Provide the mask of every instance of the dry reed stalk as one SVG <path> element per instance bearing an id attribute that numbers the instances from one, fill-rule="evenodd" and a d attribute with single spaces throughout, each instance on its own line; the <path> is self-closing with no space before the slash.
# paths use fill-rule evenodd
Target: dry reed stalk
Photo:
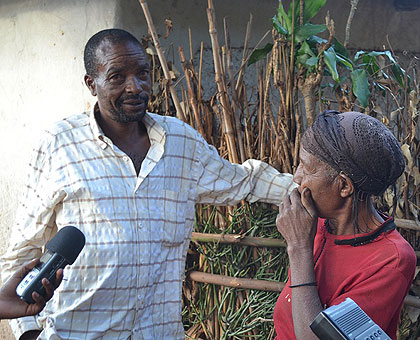
<path id="1" fill-rule="evenodd" d="M 244 43 L 243 51 L 242 56 L 241 65 L 245 65 L 246 63 L 247 58 L 247 54 L 249 39 L 251 30 L 252 20 L 252 15 L 250 12 L 250 17 L 247 23 L 247 25 Z M 245 67 L 240 67 L 237 78 L 237 81 L 235 87 L 235 89 L 238 93 L 240 84 L 243 84 L 244 68 Z"/>
<path id="2" fill-rule="evenodd" d="M 251 116 L 249 112 L 249 107 L 247 97 L 247 93 L 245 85 L 243 88 L 244 98 L 245 103 L 244 104 L 246 110 L 246 114 L 244 118 L 245 128 L 245 142 L 247 153 L 247 157 L 250 158 L 254 158 L 253 155 L 251 144 L 251 137 L 250 137 L 252 133 L 251 126 Z"/>
<path id="3" fill-rule="evenodd" d="M 190 55 L 190 61 L 192 64 L 193 60 L 193 54 L 192 39 L 192 34 L 190 26 L 188 29 L 189 35 L 189 39 Z"/>
<path id="4" fill-rule="evenodd" d="M 162 52 L 157 34 L 150 13 L 146 0 L 139 0 L 141 6 L 143 10 L 148 26 L 149 31 L 152 36 L 155 48 L 157 52 L 160 62 L 165 78 L 168 82 L 169 87 L 173 102 L 176 108 L 177 117 L 183 121 L 186 121 L 186 119 L 174 87 L 172 81 L 168 66 L 165 57 Z"/>
<path id="5" fill-rule="evenodd" d="M 304 16 L 304 0 L 300 0 L 300 11 L 299 15 L 300 19 L 300 26 L 304 25 L 303 24 Z"/>
<path id="6" fill-rule="evenodd" d="M 206 135 L 202 125 L 201 120 L 200 114 L 196 97 L 194 91 L 189 69 L 186 62 L 184 53 L 182 47 L 179 47 L 179 51 L 180 59 L 184 72 L 186 81 L 187 81 L 188 95 L 190 105 L 191 105 L 195 120 L 195 125 L 197 129 L 203 137 L 206 137 Z M 194 126 L 194 124 L 190 125 Z"/>
<path id="7" fill-rule="evenodd" d="M 235 132 L 232 120 L 232 116 L 225 80 L 223 76 L 222 62 L 220 54 L 220 47 L 217 36 L 217 32 L 215 24 L 215 14 L 212 0 L 208 0 L 208 6 L 207 11 L 209 26 L 209 32 L 211 39 L 215 72 L 215 78 L 218 90 L 218 96 L 220 100 L 223 114 L 223 125 L 226 138 L 227 147 L 228 147 L 229 160 L 234 163 L 239 163 L 239 159 L 235 142 Z"/>
<path id="8" fill-rule="evenodd" d="M 272 132 L 276 137 L 273 143 L 272 138 L 271 139 L 271 145 L 274 145 L 279 159 L 281 160 L 282 168 L 287 172 L 292 173 L 292 162 L 290 159 L 290 146 L 287 141 L 289 140 L 291 135 L 290 126 L 290 118 L 291 114 L 287 108 L 284 111 L 284 104 L 283 81 L 280 80 L 284 78 L 283 71 L 284 73 L 284 67 L 281 72 L 278 67 L 280 62 L 279 59 L 281 56 L 278 49 L 278 44 L 277 40 L 273 46 L 272 54 L 269 59 L 269 63 L 267 67 L 266 74 L 265 93 L 264 98 L 266 119 L 271 122 Z M 276 125 L 268 96 L 269 92 L 269 87 L 271 76 L 271 71 L 275 69 L 273 75 L 273 81 L 280 94 L 281 104 L 279 107 L 278 121 Z M 292 90 L 288 90 L 288 94 L 292 92 Z M 276 76 L 274 76 L 275 72 Z"/>
<path id="9" fill-rule="evenodd" d="M 214 331 L 215 339 L 220 339 L 221 327 L 219 321 L 217 304 L 217 298 L 216 287 L 212 287 L 213 293 L 214 305 L 214 309 L 213 313 L 214 317 Z"/>
<path id="10" fill-rule="evenodd" d="M 225 45 L 226 53 L 226 63 L 228 74 L 231 93 L 232 101 L 232 114 L 235 127 L 236 137 L 236 141 L 239 149 L 240 163 L 243 163 L 246 159 L 243 142 L 243 137 L 241 133 L 241 124 L 240 122 L 241 118 L 239 112 L 239 104 L 238 95 L 236 89 L 233 85 L 234 84 L 233 77 L 231 55 L 231 49 L 229 27 L 226 18 L 224 18 Z"/>
<path id="11" fill-rule="evenodd" d="M 271 110 L 271 104 L 269 101 L 270 86 L 272 66 L 272 58 L 269 58 L 268 61 L 266 69 L 266 76 L 263 87 L 264 87 L 263 98 L 262 97 L 264 113 L 263 114 L 263 123 L 262 128 L 263 132 L 268 130 L 269 125 L 268 123 L 269 113 Z M 264 153 L 266 149 L 266 137 L 267 136 L 263 135 L 263 142 L 261 143 L 260 158 L 262 160 L 266 160 L 266 157 Z M 271 145 L 271 143 L 268 144 Z"/>
<path id="12" fill-rule="evenodd" d="M 302 110 L 300 106 L 298 106 L 294 112 L 295 118 L 296 127 L 295 130 L 295 137 L 293 150 L 292 155 L 293 164 L 292 168 L 294 174 L 294 170 L 298 168 L 297 167 L 299 162 L 299 151 L 300 141 L 302 136 L 303 126 L 303 115 Z"/>
<path id="13" fill-rule="evenodd" d="M 293 75 L 294 73 L 290 70 L 294 63 L 290 64 L 289 61 L 290 61 L 286 53 L 286 47 L 282 44 L 280 51 L 279 62 L 283 64 L 284 80 L 284 95 L 285 101 L 283 115 L 282 114 L 283 119 L 279 119 L 279 124 L 285 124 L 288 131 L 290 126 L 290 114 L 293 109 L 292 104 L 293 100 L 294 82 Z"/>
<path id="14" fill-rule="evenodd" d="M 207 323 L 207 328 L 209 335 L 208 335 L 210 339 L 215 339 L 214 337 L 215 331 L 215 327 L 213 313 L 211 313 L 207 316 L 206 325 Z M 207 297 L 207 307 L 209 312 L 213 310 L 213 299 L 211 294 L 208 294 Z"/>
<path id="15" fill-rule="evenodd" d="M 203 53 L 203 41 L 201 41 L 200 48 L 200 56 L 199 69 L 198 94 L 198 101 L 201 102 L 202 98 L 201 92 L 202 86 L 202 71 Z"/>
<path id="16" fill-rule="evenodd" d="M 197 323 L 187 330 L 185 332 L 187 338 L 190 337 L 188 338 L 196 339 L 197 337 L 200 333 L 200 327 L 202 327 L 203 326 L 199 323 Z"/>
<path id="17" fill-rule="evenodd" d="M 247 63 L 249 59 L 252 54 L 264 40 L 271 30 L 268 30 L 260 39 L 255 46 L 250 52 L 246 58 L 241 64 L 241 65 L 238 70 L 235 74 L 235 76 L 240 75 L 244 70 L 247 65 Z M 242 81 L 243 80 L 239 81 L 240 78 L 238 76 L 237 81 L 237 83 L 242 82 Z M 242 73 L 242 77 L 243 79 L 243 75 Z"/>
<path id="18" fill-rule="evenodd" d="M 294 52 L 295 46 L 294 42 L 295 38 L 295 0 L 293 0 L 292 9 L 292 30 L 290 51 L 289 60 L 289 68 L 288 72 L 289 76 L 288 78 L 289 82 L 287 86 L 287 88 L 291 90 L 287 92 L 288 94 L 287 98 L 288 106 L 288 111 L 287 109 L 288 116 L 288 120 L 290 119 L 292 110 L 293 108 L 293 93 L 294 83 L 295 61 L 295 50 Z M 289 130 L 291 126 L 287 125 L 287 130 Z"/>
<path id="19" fill-rule="evenodd" d="M 261 160 L 264 155 L 264 138 L 263 129 L 264 121 L 263 117 L 264 113 L 264 85 L 263 74 L 262 70 L 258 69 L 257 68 L 258 86 L 259 94 L 258 92 L 259 98 L 257 115 L 258 133 L 256 140 L 258 141 L 258 149 L 257 155 Z"/>

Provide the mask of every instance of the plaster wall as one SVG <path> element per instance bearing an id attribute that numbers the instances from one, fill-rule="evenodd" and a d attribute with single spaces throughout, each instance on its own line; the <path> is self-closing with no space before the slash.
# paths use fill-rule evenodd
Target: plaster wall
<path id="1" fill-rule="evenodd" d="M 92 101 L 89 93 L 83 84 L 83 48 L 86 40 L 99 29 L 114 26 L 116 1 L 107 0 L 95 1 L 68 0 L 30 1 L 9 1 L 1 0 L 0 5 L 0 40 L 1 44 L 0 55 L 1 64 L 0 91 L 0 148 L 2 156 L 0 171 L 0 255 L 4 253 L 13 222 L 18 196 L 25 183 L 26 164 L 34 141 L 42 127 L 65 116 L 84 111 L 90 107 Z M 0 328 L 0 339 L 5 340 L 13 339 L 6 321 L 2 321 Z"/>

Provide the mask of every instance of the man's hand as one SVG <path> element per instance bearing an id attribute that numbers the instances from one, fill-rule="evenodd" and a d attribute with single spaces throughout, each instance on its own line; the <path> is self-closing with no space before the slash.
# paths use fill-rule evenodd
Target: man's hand
<path id="1" fill-rule="evenodd" d="M 35 302 L 34 304 L 29 304 L 19 298 L 19 297 L 16 293 L 16 288 L 29 271 L 39 263 L 39 259 L 35 259 L 21 267 L 6 283 L 0 290 L 0 319 L 7 318 L 16 318 L 26 316 L 36 315 L 44 308 L 47 301 L 50 300 L 53 295 L 54 291 L 61 283 L 63 276 L 63 270 L 59 269 L 57 272 L 54 284 L 50 282 L 45 278 L 41 281 L 46 291 L 46 295 L 42 296 L 35 292 L 31 295 Z"/>
<path id="2" fill-rule="evenodd" d="M 288 250 L 308 248 L 313 249 L 313 243 L 316 231 L 318 215 L 311 196 L 310 190 L 308 188 L 304 188 L 302 194 L 295 188 L 289 196 L 285 198 L 279 207 L 279 213 L 276 220 L 276 225 L 278 230 L 287 242 Z"/>

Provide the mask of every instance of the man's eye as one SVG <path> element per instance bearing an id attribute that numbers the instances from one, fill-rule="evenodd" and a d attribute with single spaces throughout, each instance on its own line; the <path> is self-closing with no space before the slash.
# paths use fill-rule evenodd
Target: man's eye
<path id="1" fill-rule="evenodd" d="M 122 76 L 119 74 L 113 74 L 115 75 L 111 75 L 110 80 L 113 81 L 117 81 L 122 79 Z"/>

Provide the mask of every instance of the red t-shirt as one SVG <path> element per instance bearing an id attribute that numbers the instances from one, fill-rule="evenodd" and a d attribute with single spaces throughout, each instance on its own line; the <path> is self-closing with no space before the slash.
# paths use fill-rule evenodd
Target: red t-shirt
<path id="1" fill-rule="evenodd" d="M 334 240 L 352 239 L 356 235 L 333 235 L 327 232 L 324 219 L 319 219 L 314 245 L 315 272 L 320 300 L 324 308 L 340 303 L 350 296 L 392 339 L 396 339 L 396 332 L 403 301 L 412 283 L 416 264 L 416 256 L 412 247 L 395 229 L 381 234 L 373 242 L 358 246 L 344 245 L 335 245 Z M 289 272 L 289 280 L 278 299 L 274 311 L 274 324 L 277 335 L 276 340 L 289 340 L 296 339 L 293 326 L 290 283 L 290 270 Z M 369 235 L 361 234 L 355 237 Z M 385 223 L 389 222 L 390 218 Z"/>

